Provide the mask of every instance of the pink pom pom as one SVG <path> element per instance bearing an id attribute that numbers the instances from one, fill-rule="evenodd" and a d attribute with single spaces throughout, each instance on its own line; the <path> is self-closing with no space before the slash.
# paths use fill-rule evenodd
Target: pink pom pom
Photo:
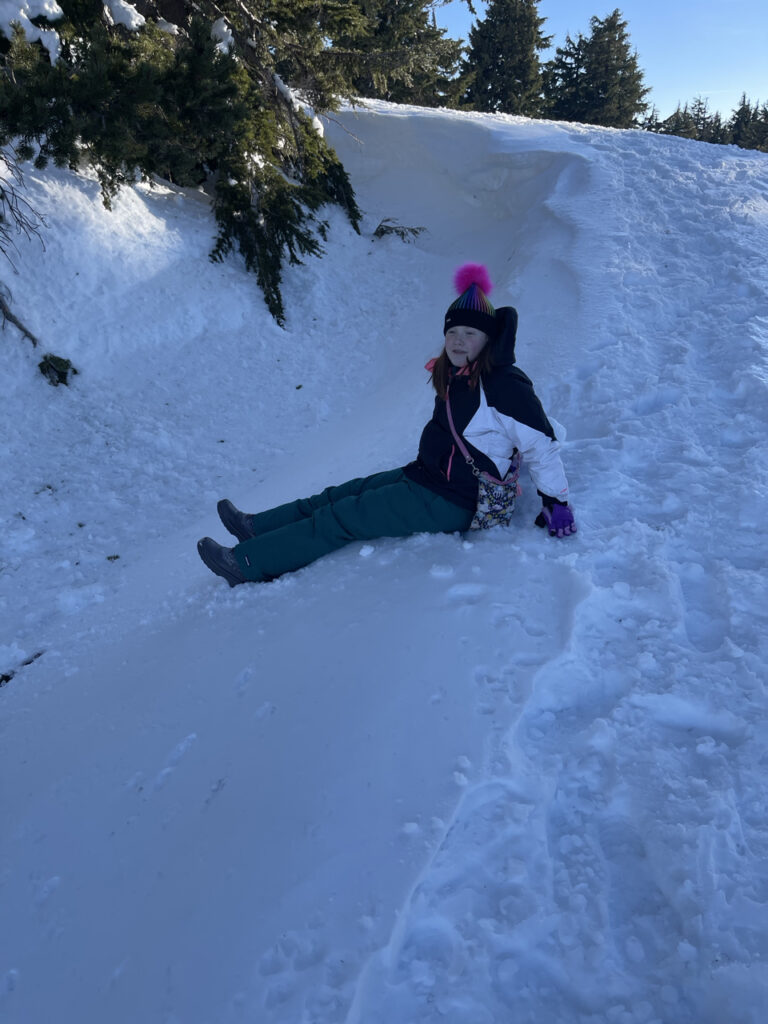
<path id="1" fill-rule="evenodd" d="M 476 284 L 486 295 L 490 294 L 493 287 L 487 268 L 483 264 L 467 263 L 459 267 L 456 271 L 454 277 L 454 284 L 458 294 L 461 294 L 469 288 L 472 284 Z"/>

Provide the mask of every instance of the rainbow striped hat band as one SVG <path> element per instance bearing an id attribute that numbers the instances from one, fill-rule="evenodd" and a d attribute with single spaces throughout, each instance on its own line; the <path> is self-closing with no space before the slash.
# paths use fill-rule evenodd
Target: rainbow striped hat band
<path id="1" fill-rule="evenodd" d="M 461 326 L 475 327 L 492 337 L 495 330 L 495 309 L 486 295 L 493 287 L 487 270 L 484 265 L 467 263 L 459 267 L 454 276 L 454 284 L 459 296 L 449 307 L 445 315 L 444 334 L 450 327 Z"/>

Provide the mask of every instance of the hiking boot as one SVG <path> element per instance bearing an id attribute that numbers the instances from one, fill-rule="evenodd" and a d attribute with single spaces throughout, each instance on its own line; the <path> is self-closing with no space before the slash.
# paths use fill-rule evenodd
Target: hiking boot
<path id="1" fill-rule="evenodd" d="M 233 587 L 247 581 L 240 568 L 230 548 L 222 546 L 209 537 L 205 537 L 198 542 L 197 549 L 202 560 L 211 571 L 224 579 Z"/>
<path id="2" fill-rule="evenodd" d="M 238 510 L 229 499 L 221 499 L 216 506 L 220 519 L 227 530 L 242 542 L 256 536 L 251 526 L 253 517 Z"/>

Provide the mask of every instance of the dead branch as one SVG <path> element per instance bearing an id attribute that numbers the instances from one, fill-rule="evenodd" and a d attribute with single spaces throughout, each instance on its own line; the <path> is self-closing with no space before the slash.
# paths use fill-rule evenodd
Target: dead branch
<path id="1" fill-rule="evenodd" d="M 0 311 L 3 317 L 3 330 L 7 321 L 14 325 L 23 335 L 29 339 L 35 348 L 39 342 L 35 335 L 27 329 L 25 325 L 19 320 L 11 310 L 6 299 L 7 290 L 4 286 L 0 285 Z"/>

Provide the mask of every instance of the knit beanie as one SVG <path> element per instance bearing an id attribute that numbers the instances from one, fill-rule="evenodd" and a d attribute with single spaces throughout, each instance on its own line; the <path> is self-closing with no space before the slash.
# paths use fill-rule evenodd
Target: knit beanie
<path id="1" fill-rule="evenodd" d="M 459 297 L 448 307 L 445 317 L 443 334 L 450 328 L 456 326 L 467 326 L 477 328 L 492 338 L 495 331 L 495 309 L 486 296 L 493 288 L 487 268 L 482 264 L 467 263 L 458 268 L 454 276 L 454 284 Z"/>

